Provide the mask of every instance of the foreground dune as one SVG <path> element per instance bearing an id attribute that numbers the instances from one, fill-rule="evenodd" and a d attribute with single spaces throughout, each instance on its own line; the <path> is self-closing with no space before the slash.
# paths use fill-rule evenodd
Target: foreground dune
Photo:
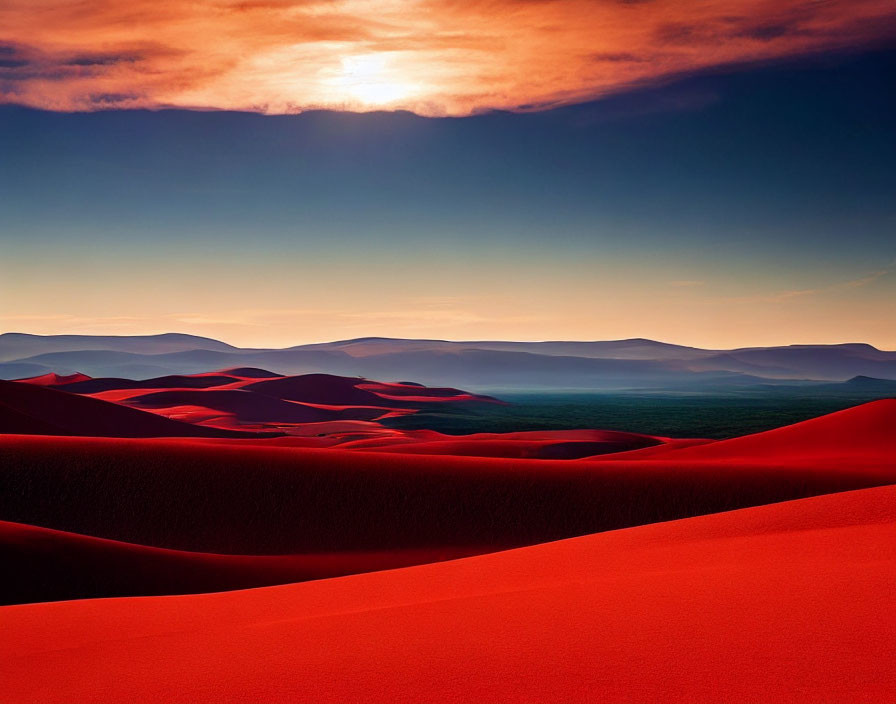
<path id="1" fill-rule="evenodd" d="M 892 439 L 834 458 L 802 457 L 796 448 L 784 458 L 774 453 L 748 459 L 673 460 L 609 461 L 602 462 L 425 456 L 292 447 L 267 447 L 254 442 L 186 439 L 130 439 L 0 436 L 0 449 L 5 461 L 0 476 L 0 519 L 156 547 L 214 553 L 263 554 L 449 548 L 502 549 L 600 531 L 896 482 Z"/>
<path id="2" fill-rule="evenodd" d="M 376 701 L 841 702 L 892 702 L 896 697 L 896 620 L 892 606 L 892 586 L 896 581 L 896 487 L 885 487 L 837 494 L 589 536 L 445 563 L 286 586 L 200 596 L 80 601 L 6 607 L 0 610 L 5 636 L 0 643 L 3 697 L 10 702 L 265 701 Z"/>
<path id="3" fill-rule="evenodd" d="M 6 576 L 0 583 L 0 604 L 7 604 L 116 596 L 140 596 L 194 593 L 229 590 L 311 580 L 440 561 L 484 552 L 482 548 L 452 549 L 420 549 L 316 553 L 293 555 L 227 555 L 169 550 L 0 521 L 0 559 Z"/>
<path id="4" fill-rule="evenodd" d="M 131 439 L 0 436 L 0 519 L 24 525 L 0 529 L 0 561 L 18 566 L 0 588 L 0 602 L 226 590 L 388 568 L 500 550 L 597 532 L 896 482 L 896 404 L 877 402 L 775 431 L 642 459 L 624 459 L 638 452 L 599 461 L 563 461 L 389 454 L 298 446 L 303 437 L 261 440 Z M 831 437 L 841 437 L 844 450 L 819 456 L 813 448 Z M 734 446 L 736 451 L 707 458 L 685 457 L 686 453 Z M 558 436 L 560 440 L 580 437 L 580 431 Z M 521 432 L 506 442 L 531 437 Z"/>

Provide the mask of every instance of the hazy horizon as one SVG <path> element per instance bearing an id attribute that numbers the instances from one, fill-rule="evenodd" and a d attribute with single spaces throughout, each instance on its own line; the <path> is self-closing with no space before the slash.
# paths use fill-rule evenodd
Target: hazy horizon
<path id="1" fill-rule="evenodd" d="M 205 338 L 243 349 L 282 349 L 310 345 L 322 345 L 370 339 L 388 339 L 406 341 L 424 341 L 458 343 L 506 342 L 511 343 L 601 343 L 637 341 L 651 342 L 669 345 L 709 350 L 726 350 L 744 348 L 819 346 L 837 346 L 866 344 L 883 351 L 896 351 L 875 345 L 865 340 L 811 341 L 798 341 L 770 344 L 754 343 L 732 347 L 718 347 L 696 344 L 686 341 L 662 339 L 640 335 L 622 338 L 583 338 L 579 339 L 539 338 L 500 338 L 494 337 L 470 338 L 453 338 L 410 335 L 401 336 L 383 335 L 358 335 L 353 337 L 324 339 L 310 339 L 271 345 L 254 343 L 251 339 L 238 340 L 183 330 L 165 330 L 129 333 L 89 332 L 65 332 L 41 333 L 18 329 L 0 330 L 0 334 L 33 335 L 45 337 L 60 336 L 105 337 L 147 337 L 169 335 L 180 335 Z"/>

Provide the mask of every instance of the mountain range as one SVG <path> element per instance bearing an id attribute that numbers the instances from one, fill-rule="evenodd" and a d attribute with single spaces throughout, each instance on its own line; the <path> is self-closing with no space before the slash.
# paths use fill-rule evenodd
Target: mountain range
<path id="1" fill-rule="evenodd" d="M 456 341 L 370 337 L 276 349 L 236 347 L 211 338 L 175 333 L 141 336 L 39 335 L 7 333 L 0 335 L 0 379 L 14 379 L 52 373 L 142 379 L 173 374 L 192 374 L 220 368 L 259 367 L 284 375 L 324 373 L 399 381 L 408 378 L 429 385 L 459 385 L 475 391 L 560 389 L 585 390 L 666 389 L 703 389 L 803 382 L 842 382 L 857 376 L 896 381 L 896 354 L 864 343 L 754 347 L 725 350 L 696 348 L 639 338 L 610 341 Z"/>

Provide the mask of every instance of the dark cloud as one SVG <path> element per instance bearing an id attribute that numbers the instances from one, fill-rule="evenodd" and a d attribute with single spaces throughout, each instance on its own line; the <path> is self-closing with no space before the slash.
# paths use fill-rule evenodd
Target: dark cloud
<path id="1" fill-rule="evenodd" d="M 109 66 L 122 63 L 133 63 L 143 59 L 141 55 L 130 53 L 115 53 L 111 54 L 83 54 L 72 57 L 64 61 L 64 64 L 70 66 Z"/>
<path id="2" fill-rule="evenodd" d="M 627 52 L 598 52 L 591 55 L 592 60 L 598 62 L 621 63 L 639 63 L 649 60 L 645 57 L 640 56 Z"/>

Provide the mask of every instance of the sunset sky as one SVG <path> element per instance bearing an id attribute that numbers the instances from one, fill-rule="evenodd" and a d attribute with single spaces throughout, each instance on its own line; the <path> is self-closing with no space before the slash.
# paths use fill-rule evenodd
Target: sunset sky
<path id="1" fill-rule="evenodd" d="M 607 339 L 645 337 L 708 347 L 858 341 L 896 350 L 896 8 L 884 0 L 747 2 L 743 0 L 515 0 L 452 2 L 246 0 L 242 2 L 7 0 L 0 10 L 0 331 L 115 334 L 191 332 L 246 346 L 276 346 L 371 335 L 460 339 Z"/>

